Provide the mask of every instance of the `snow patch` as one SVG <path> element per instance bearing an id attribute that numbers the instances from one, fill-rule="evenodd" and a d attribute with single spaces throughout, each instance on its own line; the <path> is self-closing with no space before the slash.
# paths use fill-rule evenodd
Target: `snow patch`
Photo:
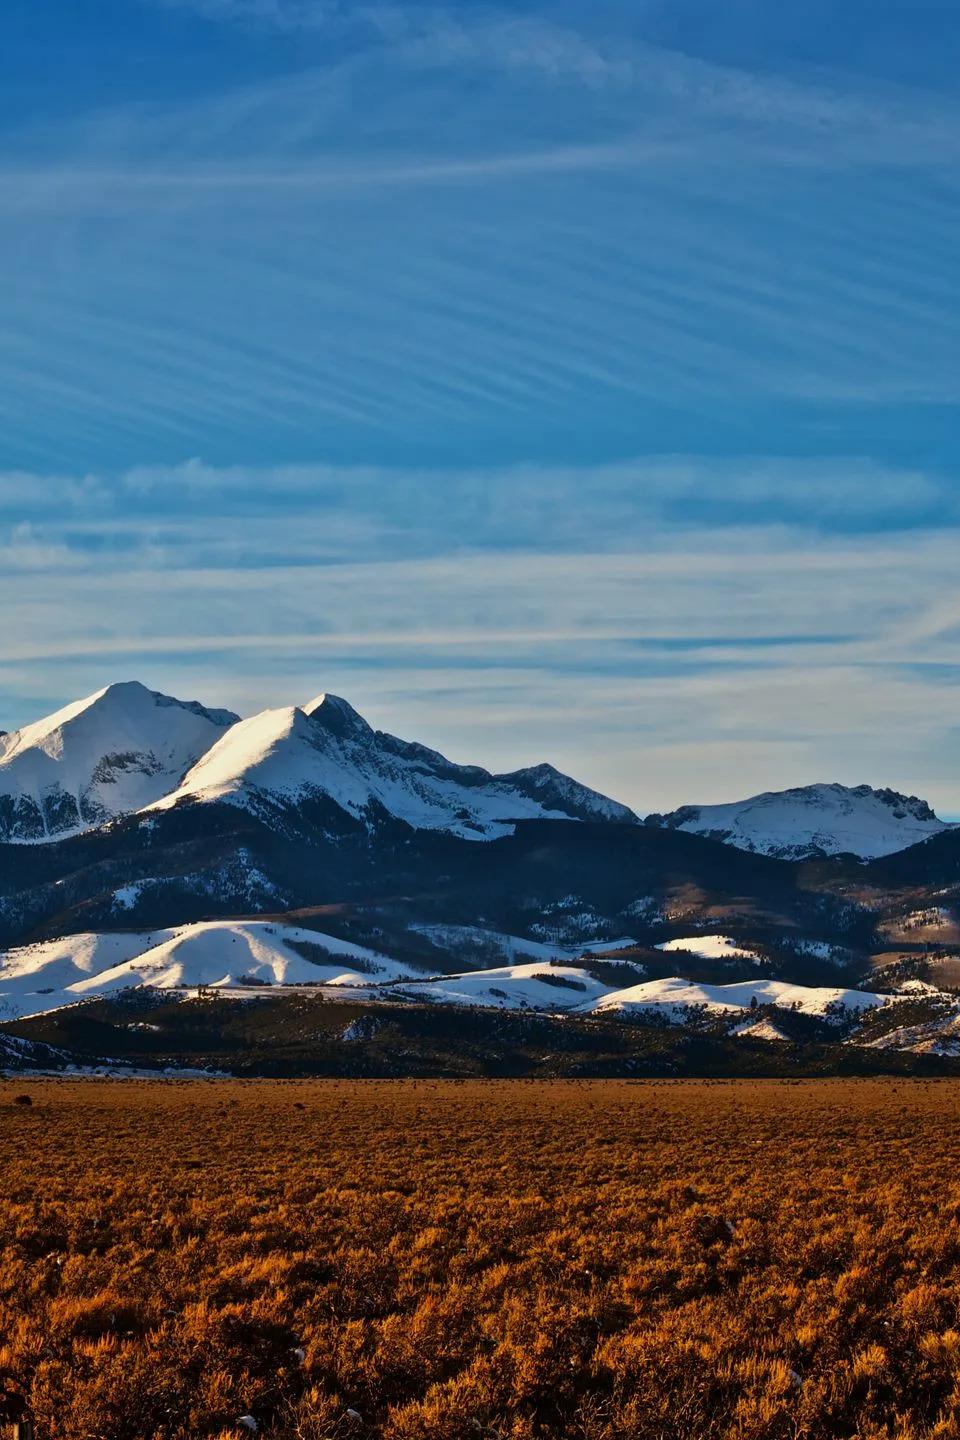
<path id="1" fill-rule="evenodd" d="M 749 949 L 741 948 L 732 937 L 718 934 L 680 938 L 659 944 L 655 948 L 664 952 L 686 952 L 705 959 L 725 959 L 742 958 L 753 964 L 762 963 L 762 957 Z"/>
<path id="2" fill-rule="evenodd" d="M 770 1018 L 765 1017 L 759 1020 L 745 1022 L 734 1027 L 730 1034 L 740 1037 L 776 1042 L 787 1042 L 789 1038 Z"/>

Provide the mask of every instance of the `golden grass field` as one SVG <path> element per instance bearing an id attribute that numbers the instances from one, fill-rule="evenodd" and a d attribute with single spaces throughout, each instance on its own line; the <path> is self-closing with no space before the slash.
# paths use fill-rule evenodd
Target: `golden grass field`
<path id="1" fill-rule="evenodd" d="M 0 1370 L 12 1395 L 26 1398 L 38 1440 L 170 1440 L 250 1434 L 238 1421 L 252 1415 L 262 1436 L 309 1439 L 474 1440 L 828 1437 L 960 1437 L 960 1084 L 954 1081 L 478 1082 L 63 1082 L 20 1079 L 0 1086 Z"/>

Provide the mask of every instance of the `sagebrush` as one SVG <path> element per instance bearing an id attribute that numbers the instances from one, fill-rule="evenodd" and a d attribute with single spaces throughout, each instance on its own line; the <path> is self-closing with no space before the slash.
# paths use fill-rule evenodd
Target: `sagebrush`
<path id="1" fill-rule="evenodd" d="M 489 1440 L 846 1437 L 868 1440 L 955 1440 L 960 1430 L 960 1085 L 947 1079 L 813 1082 L 32 1082 L 30 1107 L 14 1104 L 18 1089 L 0 1085 L 0 1374 L 35 1421 L 37 1440 L 175 1440 L 238 1435 L 246 1415 L 272 1440 L 383 1437 L 387 1440 Z"/>

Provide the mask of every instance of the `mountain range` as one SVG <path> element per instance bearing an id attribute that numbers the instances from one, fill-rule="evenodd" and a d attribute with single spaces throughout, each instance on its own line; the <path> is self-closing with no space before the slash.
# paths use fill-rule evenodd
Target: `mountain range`
<path id="1" fill-rule="evenodd" d="M 939 820 L 925 801 L 884 788 L 822 784 L 644 817 L 545 764 L 497 774 L 375 729 L 343 699 L 326 693 L 303 705 L 266 710 L 247 719 L 129 683 L 112 685 L 0 739 L 0 1013 L 16 1023 L 78 1005 L 122 1004 L 128 995 L 171 991 L 181 998 L 207 985 L 248 998 L 269 989 L 354 1004 L 490 1007 L 588 1015 L 592 1023 L 732 1016 L 746 1005 L 762 1012 L 745 1029 L 768 1042 L 791 1032 L 788 1012 L 823 1019 L 842 993 L 844 1014 L 886 1010 L 891 997 L 925 1011 L 917 1025 L 884 1030 L 952 1055 L 953 984 L 960 986 L 960 830 Z"/>
<path id="2" fill-rule="evenodd" d="M 477 766 L 456 765 L 429 748 L 373 729 L 343 698 L 322 694 L 304 706 L 266 710 L 243 721 L 234 713 L 174 699 L 131 682 L 110 686 L 0 740 L 0 840 L 34 843 L 58 840 L 138 811 L 217 802 L 241 807 L 276 824 L 290 823 L 298 813 L 327 803 L 370 830 L 387 819 L 479 840 L 507 833 L 513 820 L 551 818 L 636 822 L 633 812 L 544 764 L 497 776 Z"/>
<path id="3" fill-rule="evenodd" d="M 371 832 L 387 820 L 478 840 L 506 835 L 517 820 L 560 819 L 638 823 L 640 818 L 628 807 L 543 764 L 497 775 L 478 766 L 457 764 L 425 746 L 374 729 L 343 698 L 323 693 L 304 705 L 265 710 L 245 720 L 230 711 L 182 701 L 131 682 L 109 686 L 11 734 L 0 734 L 0 842 L 53 842 L 137 812 L 211 803 L 236 805 L 278 826 L 295 824 L 298 813 L 310 824 L 318 806 L 329 805 Z M 926 801 L 891 790 L 832 783 L 769 792 L 729 804 L 682 807 L 670 813 L 647 815 L 645 825 L 702 835 L 753 852 L 794 860 L 847 853 L 870 859 L 897 852 L 947 830 Z"/>

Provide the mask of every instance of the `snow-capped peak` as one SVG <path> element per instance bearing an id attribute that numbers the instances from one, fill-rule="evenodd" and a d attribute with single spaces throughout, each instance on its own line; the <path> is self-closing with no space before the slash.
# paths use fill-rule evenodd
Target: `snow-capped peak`
<path id="1" fill-rule="evenodd" d="M 374 732 L 366 720 L 343 698 L 329 693 L 321 693 L 302 708 L 304 713 L 323 726 L 332 733 L 344 737 L 372 736 Z"/>
<path id="2" fill-rule="evenodd" d="M 685 806 L 671 813 L 648 815 L 645 824 L 700 834 L 754 852 L 793 860 L 851 853 L 867 860 L 894 853 L 952 828 L 938 818 L 925 800 L 888 789 L 875 789 L 866 784 L 850 787 L 837 783 L 821 783 L 774 792 L 765 792 L 739 802 L 707 806 Z"/>
<path id="3" fill-rule="evenodd" d="M 0 840 L 44 841 L 89 828 L 149 803 L 175 785 L 190 766 L 237 717 L 228 711 L 208 709 L 196 702 L 184 702 L 148 689 L 136 681 L 108 686 L 10 734 L 0 736 Z"/>
<path id="4" fill-rule="evenodd" d="M 269 821 L 317 802 L 332 803 L 354 821 L 370 827 L 388 817 L 419 829 L 444 830 L 464 838 L 485 839 L 508 833 L 512 822 L 521 819 L 582 819 L 636 821 L 631 811 L 547 767 L 497 776 L 478 767 L 457 765 L 424 746 L 374 730 L 345 700 L 325 693 L 303 707 L 266 711 L 234 726 L 191 770 L 177 789 L 154 804 L 154 808 L 169 808 L 183 801 L 218 801 L 243 806 Z"/>
<path id="5" fill-rule="evenodd" d="M 243 788 L 252 786 L 285 794 L 297 782 L 299 771 L 297 762 L 315 745 L 316 727 L 308 715 L 296 706 L 265 710 L 234 725 L 192 767 L 176 790 L 157 801 L 155 808 L 167 808 L 185 798 L 227 799 Z"/>

